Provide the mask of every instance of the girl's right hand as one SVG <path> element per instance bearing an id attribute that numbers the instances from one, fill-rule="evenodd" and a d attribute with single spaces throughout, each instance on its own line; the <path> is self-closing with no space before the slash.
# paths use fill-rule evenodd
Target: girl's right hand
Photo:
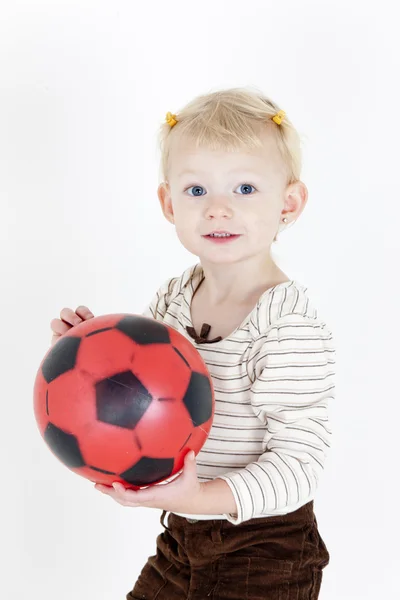
<path id="1" fill-rule="evenodd" d="M 51 347 L 69 330 L 83 321 L 94 317 L 91 311 L 85 306 L 79 306 L 74 313 L 73 309 L 65 308 L 62 309 L 60 315 L 61 319 L 53 319 L 50 324 L 51 329 L 53 333 L 51 341 Z"/>

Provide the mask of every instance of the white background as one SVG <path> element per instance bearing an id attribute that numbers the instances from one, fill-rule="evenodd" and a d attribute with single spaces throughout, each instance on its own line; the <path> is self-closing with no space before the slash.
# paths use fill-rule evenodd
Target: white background
<path id="1" fill-rule="evenodd" d="M 154 2 L 50 0 L 41 2 L 2 1 L 0 7 L 0 55 L 1 413 L 1 598 L 55 600 L 123 600 L 155 546 L 161 510 L 124 508 L 93 489 L 93 485 L 67 470 L 48 450 L 38 433 L 32 409 L 33 382 L 40 362 L 51 342 L 50 322 L 64 308 L 87 304 L 96 315 L 117 312 L 141 312 L 162 282 L 198 261 L 181 247 L 170 224 L 162 216 L 157 199 L 158 171 L 157 130 L 167 111 L 176 111 L 197 94 L 231 86 L 254 85 L 278 102 L 305 138 L 303 180 L 309 188 L 309 201 L 299 221 L 282 234 L 274 248 L 278 263 L 288 276 L 306 283 L 311 298 L 333 331 L 337 346 L 337 390 L 332 410 L 333 444 L 314 506 L 321 534 L 332 557 L 325 571 L 320 600 L 349 600 L 397 597 L 399 559 L 398 478 L 399 356 L 399 183 L 399 42 L 393 2 L 352 2 L 186 1 Z"/>

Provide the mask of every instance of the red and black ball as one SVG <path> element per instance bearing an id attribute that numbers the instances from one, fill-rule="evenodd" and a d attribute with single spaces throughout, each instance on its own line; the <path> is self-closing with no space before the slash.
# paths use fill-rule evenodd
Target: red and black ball
<path id="1" fill-rule="evenodd" d="M 173 328 L 153 319 L 133 314 L 110 314 L 89 319 L 72 328 L 47 352 L 40 365 L 34 384 L 34 413 L 40 432 L 52 452 L 72 471 L 94 482 L 111 485 L 114 480 L 134 489 L 159 483 L 172 477 L 182 470 L 185 455 L 192 449 L 197 454 L 204 444 L 209 434 L 214 416 L 214 396 L 212 382 L 206 366 L 193 344 Z"/>

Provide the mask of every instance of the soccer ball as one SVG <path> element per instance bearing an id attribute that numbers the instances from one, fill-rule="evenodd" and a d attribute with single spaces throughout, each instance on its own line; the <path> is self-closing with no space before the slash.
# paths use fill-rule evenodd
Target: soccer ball
<path id="1" fill-rule="evenodd" d="M 34 384 L 34 413 L 41 435 L 55 456 L 74 472 L 94 482 L 109 485 L 118 480 L 126 487 L 134 489 L 159 483 L 175 476 L 182 470 L 185 456 L 191 449 L 197 454 L 207 439 L 214 415 L 214 394 L 211 379 L 206 366 L 193 344 L 173 328 L 151 318 L 129 314 L 110 314 L 89 319 L 70 329 L 47 352 L 40 365 Z"/>

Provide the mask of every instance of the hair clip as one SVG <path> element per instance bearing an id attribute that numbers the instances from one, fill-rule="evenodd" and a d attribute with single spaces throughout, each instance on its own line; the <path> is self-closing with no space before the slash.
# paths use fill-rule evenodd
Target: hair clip
<path id="1" fill-rule="evenodd" d="M 280 110 L 276 115 L 272 117 L 272 120 L 279 125 L 281 124 L 283 119 L 286 114 L 284 110 Z"/>
<path id="2" fill-rule="evenodd" d="M 171 113 L 172 112 L 167 112 L 166 117 L 166 121 L 171 127 L 171 128 L 177 123 L 177 119 L 176 115 Z"/>

